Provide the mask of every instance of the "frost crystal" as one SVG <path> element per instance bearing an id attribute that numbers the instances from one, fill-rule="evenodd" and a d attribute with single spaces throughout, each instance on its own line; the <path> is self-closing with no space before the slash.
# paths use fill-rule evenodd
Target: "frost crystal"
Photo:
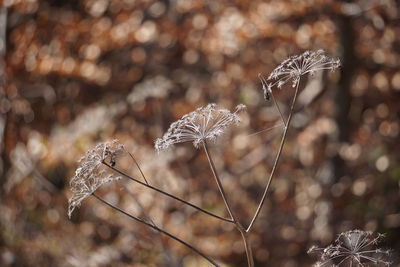
<path id="1" fill-rule="evenodd" d="M 382 239 L 383 235 L 379 234 L 374 237 L 373 233 L 359 230 L 352 230 L 340 234 L 334 243 L 325 248 L 319 248 L 314 246 L 309 249 L 308 253 L 318 253 L 320 257 L 320 261 L 315 264 L 314 267 L 333 266 L 390 266 L 391 262 L 388 260 L 389 252 L 388 250 L 383 250 L 376 247 L 380 240 Z"/>
<path id="2" fill-rule="evenodd" d="M 74 209 L 80 206 L 82 201 L 96 191 L 101 185 L 120 179 L 120 177 L 107 173 L 102 167 L 102 163 L 106 161 L 112 166 L 115 165 L 117 156 L 123 152 L 124 150 L 123 146 L 119 144 L 117 140 L 113 140 L 115 141 L 98 144 L 94 149 L 87 151 L 85 155 L 79 160 L 79 166 L 76 170 L 75 173 L 70 182 L 71 190 L 73 194 L 69 200 L 68 215 L 70 218 Z"/>
<path id="3" fill-rule="evenodd" d="M 292 87 L 298 86 L 301 76 L 309 73 L 309 74 L 313 75 L 316 71 L 323 70 L 333 70 L 337 69 L 340 65 L 340 60 L 331 58 L 325 55 L 325 51 L 321 50 L 315 51 L 307 51 L 300 55 L 290 57 L 284 61 L 277 67 L 272 71 L 268 78 L 269 84 L 269 89 L 276 85 L 279 89 L 280 88 L 289 81 L 292 80 Z"/>
<path id="4" fill-rule="evenodd" d="M 240 118 L 237 113 L 245 108 L 245 105 L 238 105 L 233 113 L 225 109 L 216 109 L 216 104 L 208 104 L 207 106 L 201 107 L 190 113 L 185 115 L 179 120 L 171 124 L 168 130 L 163 137 L 156 140 L 155 147 L 158 151 L 165 149 L 177 143 L 192 142 L 195 147 L 198 148 L 200 143 L 205 140 L 214 140 L 219 136 L 224 133 L 225 129 L 232 124 L 240 122 Z"/>

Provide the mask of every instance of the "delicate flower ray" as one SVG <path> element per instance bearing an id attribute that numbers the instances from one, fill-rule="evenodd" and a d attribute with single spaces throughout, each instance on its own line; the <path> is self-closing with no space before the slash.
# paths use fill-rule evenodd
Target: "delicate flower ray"
<path id="1" fill-rule="evenodd" d="M 214 140 L 219 136 L 223 134 L 226 128 L 232 124 L 241 122 L 238 112 L 246 108 L 245 105 L 238 105 L 233 113 L 225 109 L 216 109 L 216 104 L 208 104 L 207 106 L 201 107 L 190 113 L 185 115 L 179 120 L 171 124 L 168 130 L 163 137 L 156 140 L 155 145 L 156 150 L 159 151 L 167 148 L 177 143 L 189 142 L 193 142 L 193 144 L 197 149 L 202 141 L 207 139 Z"/>
<path id="2" fill-rule="evenodd" d="M 107 173 L 106 170 L 102 169 L 102 163 L 108 160 L 110 165 L 115 165 L 116 159 L 119 154 L 123 153 L 123 146 L 119 144 L 117 140 L 113 140 L 115 141 L 98 144 L 94 149 L 87 151 L 85 155 L 79 160 L 79 166 L 76 171 L 70 182 L 71 190 L 73 194 L 69 200 L 68 215 L 70 218 L 74 209 L 80 206 L 82 201 L 96 191 L 103 184 L 120 179 L 120 177 Z"/>
<path id="3" fill-rule="evenodd" d="M 352 230 L 340 234 L 334 243 L 325 248 L 319 248 L 314 246 L 309 249 L 308 253 L 318 253 L 320 257 L 320 261 L 315 264 L 314 267 L 333 266 L 390 266 L 391 263 L 388 259 L 390 251 L 381 249 L 376 247 L 383 237 L 383 234 L 378 234 L 374 237 L 373 233 L 359 230 Z"/>
<path id="4" fill-rule="evenodd" d="M 325 51 L 321 50 L 316 51 L 307 51 L 300 55 L 292 56 L 285 60 L 277 67 L 272 71 L 268 78 L 269 84 L 269 90 L 276 85 L 279 89 L 280 88 L 292 79 L 292 87 L 298 86 L 301 76 L 308 74 L 308 73 L 312 75 L 317 71 L 322 70 L 330 70 L 332 71 L 340 67 L 340 60 L 331 58 L 325 55 Z"/>

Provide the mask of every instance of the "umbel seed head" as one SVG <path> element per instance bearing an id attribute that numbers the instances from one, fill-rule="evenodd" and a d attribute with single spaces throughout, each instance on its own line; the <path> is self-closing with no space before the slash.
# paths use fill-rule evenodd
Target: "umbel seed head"
<path id="1" fill-rule="evenodd" d="M 75 208 L 80 207 L 82 201 L 96 191 L 101 186 L 106 183 L 112 182 L 120 179 L 120 177 L 109 173 L 102 167 L 104 162 L 108 161 L 111 165 L 115 164 L 117 156 L 123 153 L 124 149 L 122 145 L 118 143 L 117 139 L 113 141 L 99 144 L 93 149 L 89 150 L 79 161 L 79 165 L 75 172 L 75 173 L 70 182 L 71 190 L 73 194 L 69 200 L 68 215 L 70 218 Z"/>
<path id="2" fill-rule="evenodd" d="M 391 262 L 388 258 L 391 251 L 378 248 L 378 244 L 384 236 L 380 234 L 375 235 L 371 232 L 359 230 L 351 230 L 340 234 L 336 240 L 332 244 L 325 248 L 319 248 L 314 246 L 309 249 L 308 253 L 317 253 L 320 259 L 314 266 L 318 267 L 339 266 L 352 266 L 356 267 L 373 266 L 390 266 Z"/>
<path id="3" fill-rule="evenodd" d="M 274 69 L 268 77 L 269 88 L 276 86 L 280 88 L 288 82 L 292 80 L 292 87 L 295 87 L 299 85 L 300 80 L 303 75 L 309 74 L 313 75 L 315 72 L 322 70 L 329 70 L 333 71 L 340 67 L 340 60 L 332 58 L 326 56 L 324 50 L 321 49 L 316 51 L 307 51 L 299 55 L 293 56 L 288 58 L 282 62 L 279 66 Z"/>
<path id="4" fill-rule="evenodd" d="M 198 148 L 201 142 L 207 140 L 214 140 L 219 136 L 223 134 L 224 132 L 230 125 L 240 123 L 240 118 L 238 112 L 246 108 L 243 104 L 236 106 L 234 113 L 226 109 L 217 109 L 216 104 L 212 103 L 204 107 L 201 107 L 192 112 L 185 115 L 179 120 L 171 124 L 168 130 L 163 137 L 156 140 L 155 145 L 156 150 L 158 151 L 166 149 L 175 144 L 186 142 L 192 142 L 195 147 Z"/>

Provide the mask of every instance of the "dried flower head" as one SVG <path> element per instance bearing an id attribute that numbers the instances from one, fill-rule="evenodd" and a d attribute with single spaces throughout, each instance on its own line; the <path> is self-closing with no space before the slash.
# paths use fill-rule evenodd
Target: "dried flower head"
<path id="1" fill-rule="evenodd" d="M 268 78 L 269 84 L 269 89 L 276 85 L 279 89 L 280 88 L 289 81 L 292 80 L 292 87 L 298 86 L 301 76 L 309 73 L 309 74 L 313 75 L 316 71 L 323 70 L 330 70 L 332 71 L 336 69 L 340 66 L 340 60 L 331 58 L 325 55 L 325 51 L 321 50 L 315 51 L 307 51 L 300 55 L 290 57 L 284 61 L 277 67 L 272 71 Z"/>
<path id="2" fill-rule="evenodd" d="M 116 140 L 113 141 L 99 144 L 94 149 L 87 151 L 85 155 L 79 160 L 79 166 L 76 170 L 75 173 L 70 182 L 71 190 L 73 194 L 69 200 L 68 215 L 70 218 L 74 209 L 80 206 L 82 201 L 96 191 L 103 184 L 120 179 L 119 177 L 109 173 L 103 168 L 103 162 L 106 162 L 111 165 L 115 165 L 117 156 L 123 152 L 124 150 L 123 146 Z"/>
<path id="3" fill-rule="evenodd" d="M 201 107 L 190 113 L 185 115 L 179 120 L 171 124 L 168 130 L 163 137 L 156 140 L 155 147 L 158 151 L 165 149 L 176 143 L 193 142 L 194 147 L 198 148 L 200 143 L 204 140 L 214 140 L 224 132 L 226 128 L 232 124 L 240 122 L 240 118 L 237 113 L 241 110 L 245 109 L 245 105 L 238 105 L 233 113 L 225 109 L 216 109 L 216 104 L 208 104 L 207 106 Z"/>
<path id="4" fill-rule="evenodd" d="M 377 245 L 381 240 L 384 235 L 380 234 L 375 235 L 371 232 L 359 230 L 352 230 L 340 234 L 334 243 L 325 248 L 319 248 L 314 246 L 309 249 L 308 253 L 318 253 L 320 257 L 320 261 L 315 264 L 316 267 L 331 266 L 390 266 L 391 262 L 388 260 L 389 252 L 390 251 L 377 248 Z"/>

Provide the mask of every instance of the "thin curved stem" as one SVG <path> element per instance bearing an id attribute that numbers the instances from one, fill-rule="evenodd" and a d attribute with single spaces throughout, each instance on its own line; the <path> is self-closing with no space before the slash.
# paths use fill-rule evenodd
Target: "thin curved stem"
<path id="1" fill-rule="evenodd" d="M 286 128 L 288 121 L 285 121 L 285 119 L 282 112 L 281 111 L 281 110 L 278 103 L 275 98 L 273 92 L 271 92 L 271 95 L 274 103 L 280 115 L 284 125 L 285 125 Z"/>
<path id="2" fill-rule="evenodd" d="M 282 121 L 282 123 L 277 124 L 271 127 L 267 128 L 263 130 L 258 131 L 254 133 L 247 135 L 246 136 L 246 137 L 250 137 L 264 132 L 270 131 L 274 129 L 283 125 L 284 127 L 285 125 Z"/>
<path id="3" fill-rule="evenodd" d="M 276 100 L 272 91 L 273 90 L 269 90 L 269 91 L 271 94 L 274 104 L 276 107 L 279 113 L 284 125 L 286 126 L 287 124 L 279 106 Z M 258 76 L 262 84 L 263 88 L 264 91 L 268 91 L 268 84 L 264 77 L 263 77 L 261 73 L 259 73 Z"/>
<path id="4" fill-rule="evenodd" d="M 124 149 L 128 154 L 134 162 L 136 166 L 141 174 L 142 177 L 146 183 L 146 184 L 150 185 L 149 184 L 140 166 L 134 156 L 128 151 Z"/>
<path id="5" fill-rule="evenodd" d="M 220 179 L 216 170 L 215 165 L 209 152 L 207 144 L 205 140 L 201 143 L 203 143 L 203 147 L 205 151 L 208 161 L 219 190 L 229 214 L 235 223 L 238 221 L 233 213 L 229 203 L 227 199 L 227 197 Z"/>
<path id="6" fill-rule="evenodd" d="M 240 233 L 242 237 L 245 248 L 248 265 L 248 267 L 253 267 L 254 265 L 254 261 L 250 244 L 248 239 L 246 230 L 245 229 L 238 220 L 235 215 L 229 203 L 225 192 L 221 181 L 218 175 L 215 165 L 213 161 L 206 142 L 207 141 L 203 140 L 203 145 L 209 164 L 216 182 L 219 190 L 224 202 L 229 214 L 233 220 L 233 224 L 234 223 L 236 228 Z"/>
<path id="7" fill-rule="evenodd" d="M 123 172 L 103 161 L 104 166 L 105 165 L 114 171 L 127 178 L 146 187 L 164 195 L 174 199 L 191 207 L 206 214 L 223 221 L 233 223 L 233 219 L 228 219 L 212 213 L 199 207 L 184 200 L 180 198 L 166 192 L 157 188 L 146 183 L 136 179 Z"/>
<path id="8" fill-rule="evenodd" d="M 263 194 L 256 211 L 247 229 L 246 228 L 246 232 L 249 232 L 258 216 L 265 201 L 269 187 L 276 171 L 281 154 L 284 146 L 291 119 L 298 94 L 299 88 L 299 83 L 301 82 L 298 82 L 296 87 L 295 92 L 291 106 L 287 121 L 284 130 L 281 141 L 275 161 L 272 169 L 266 186 L 264 190 Z"/>
<path id="9" fill-rule="evenodd" d="M 164 234 L 180 243 L 193 251 L 204 258 L 212 264 L 217 267 L 219 267 L 219 265 L 212 259 L 199 250 L 188 243 L 179 238 L 172 234 L 152 224 L 147 222 L 144 220 L 134 216 L 119 208 L 108 202 L 94 193 L 92 193 L 93 196 L 104 204 L 118 211 L 132 219 L 145 225 L 159 232 Z"/>

